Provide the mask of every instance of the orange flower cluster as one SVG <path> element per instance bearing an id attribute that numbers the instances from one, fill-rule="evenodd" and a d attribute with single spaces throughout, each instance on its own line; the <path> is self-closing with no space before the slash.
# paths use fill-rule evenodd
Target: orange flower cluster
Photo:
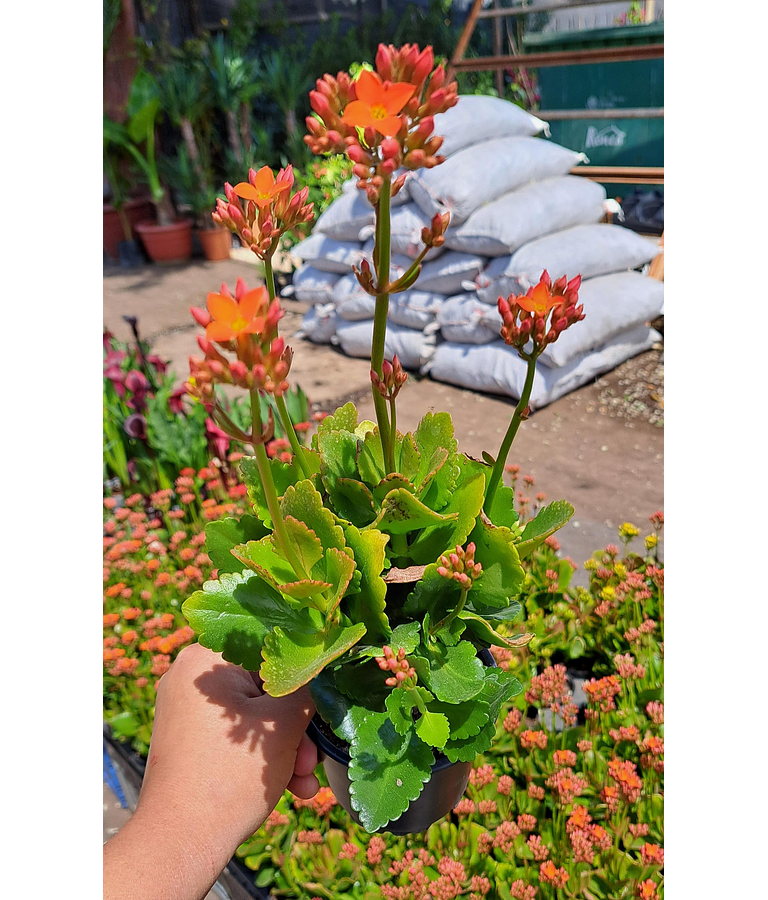
<path id="1" fill-rule="evenodd" d="M 250 168 L 247 182 L 241 182 L 234 186 L 226 182 L 224 189 L 226 200 L 218 198 L 216 210 L 212 214 L 213 220 L 238 235 L 243 246 L 249 249 L 262 259 L 272 256 L 281 236 L 288 230 L 313 220 L 313 204 L 307 202 L 308 188 L 304 188 L 291 196 L 294 180 L 293 170 L 291 165 L 275 174 L 266 165 L 257 172 Z"/>
<path id="2" fill-rule="evenodd" d="M 548 272 L 544 269 L 539 283 L 532 287 L 523 295 L 510 295 L 506 300 L 499 297 L 498 308 L 503 320 L 501 335 L 506 343 L 517 348 L 521 355 L 539 355 L 547 345 L 553 343 L 564 330 L 584 318 L 583 307 L 577 304 L 581 278 L 580 274 L 567 282 L 566 275 L 552 283 Z M 529 353 L 524 350 L 530 341 L 533 346 Z"/>
<path id="3" fill-rule="evenodd" d="M 358 187 L 365 190 L 371 203 L 376 204 L 385 180 L 402 167 L 408 170 L 434 167 L 445 160 L 438 153 L 443 139 L 434 135 L 434 116 L 454 106 L 458 100 L 456 82 L 447 83 L 444 66 L 434 66 L 434 55 L 431 45 L 422 50 L 416 44 L 407 44 L 399 48 L 380 44 L 375 58 L 375 71 L 363 70 L 354 82 L 347 73 L 339 72 L 335 78 L 327 74 L 316 82 L 316 89 L 309 94 L 314 115 L 306 119 L 309 134 L 303 138 L 314 153 L 344 152 L 355 165 L 353 170 L 358 179 Z M 401 189 L 406 177 L 404 172 L 392 182 L 392 196 Z"/>
<path id="4" fill-rule="evenodd" d="M 233 296 L 226 284 L 222 284 L 220 293 L 209 293 L 207 300 L 207 311 L 193 306 L 191 312 L 195 321 L 206 329 L 205 337 L 198 337 L 198 344 L 205 355 L 203 359 L 193 356 L 189 357 L 190 377 L 185 386 L 188 393 L 210 407 L 214 402 L 214 384 L 233 384 L 250 391 L 255 388 L 280 396 L 289 388 L 286 378 L 290 369 L 293 352 L 278 335 L 278 323 L 284 314 L 278 299 L 271 301 L 264 286 L 249 291 L 243 279 L 238 278 Z M 215 341 L 225 350 L 235 353 L 236 359 L 232 362 L 213 345 Z"/>
<path id="5" fill-rule="evenodd" d="M 635 764 L 630 761 L 614 758 L 608 762 L 608 770 L 609 774 L 616 782 L 619 790 L 624 799 L 629 803 L 634 803 L 639 797 L 642 790 L 643 783 L 641 778 L 637 774 Z"/>

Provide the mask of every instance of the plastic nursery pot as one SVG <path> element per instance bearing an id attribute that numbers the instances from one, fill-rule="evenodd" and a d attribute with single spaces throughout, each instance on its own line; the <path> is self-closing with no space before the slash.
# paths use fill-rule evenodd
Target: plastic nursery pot
<path id="1" fill-rule="evenodd" d="M 192 219 L 181 219 L 169 225 L 162 226 L 151 220 L 145 220 L 136 224 L 135 229 L 139 235 L 146 251 L 151 260 L 155 262 L 178 262 L 190 259 L 192 254 Z"/>
<path id="2" fill-rule="evenodd" d="M 231 238 L 231 232 L 225 228 L 216 227 L 209 229 L 200 229 L 195 231 L 196 236 L 200 242 L 206 260 L 211 261 L 218 261 L 230 258 Z"/>
<path id="3" fill-rule="evenodd" d="M 435 822 L 447 814 L 458 804 L 466 789 L 472 767 L 472 761 L 451 763 L 443 754 L 438 753 L 431 771 L 431 778 L 424 786 L 420 795 L 399 818 L 390 822 L 378 831 L 402 835 L 424 832 Z M 316 745 L 330 787 L 339 803 L 357 824 L 361 824 L 357 813 L 352 807 L 349 792 L 350 783 L 348 772 L 350 757 L 347 744 L 335 736 L 317 712 L 309 724 L 307 734 Z M 496 666 L 495 661 L 490 651 L 483 649 L 478 655 L 486 666 Z"/>
<path id="4" fill-rule="evenodd" d="M 144 265 L 146 260 L 138 241 L 133 240 L 129 241 L 120 241 L 118 245 L 119 262 L 122 267 L 127 268 L 135 268 Z"/>

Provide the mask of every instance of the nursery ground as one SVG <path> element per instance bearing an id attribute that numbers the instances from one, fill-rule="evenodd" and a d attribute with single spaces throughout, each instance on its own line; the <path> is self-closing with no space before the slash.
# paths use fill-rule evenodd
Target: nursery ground
<path id="1" fill-rule="evenodd" d="M 579 565 L 573 581 L 586 583 L 582 563 L 594 551 L 618 540 L 617 527 L 629 520 L 646 532 L 649 516 L 663 507 L 663 347 L 659 346 L 533 414 L 519 431 L 510 461 L 521 465 L 520 476 L 533 475 L 536 484 L 526 492 L 533 500 L 537 491 L 545 492 L 548 501 L 567 498 L 577 510 L 574 518 L 558 535 L 563 551 Z M 218 290 L 223 281 L 232 287 L 240 275 L 252 287 L 259 281 L 259 270 L 247 257 L 236 258 L 220 262 L 193 261 L 182 265 L 150 265 L 132 271 L 105 265 L 103 306 L 104 324 L 120 340 L 132 340 L 131 330 L 122 316 L 136 316 L 140 335 L 181 379 L 188 370 L 188 356 L 199 352 L 195 338 L 200 330 L 189 316 L 189 306 L 204 306 L 207 292 Z M 411 374 L 398 403 L 398 426 L 411 430 L 426 411 L 446 410 L 452 414 L 460 449 L 478 458 L 483 450 L 495 454 L 515 405 L 510 399 L 478 394 Z M 298 331 L 308 304 L 286 299 L 281 331 L 296 350 L 290 379 L 303 387 L 316 410 L 330 411 L 350 399 L 358 403 L 362 418 L 374 418 L 369 385 L 369 362 L 347 357 L 335 348 L 290 338 Z M 104 791 L 104 840 L 110 838 L 130 816 L 105 784 Z"/>
<path id="2" fill-rule="evenodd" d="M 536 484 L 526 492 L 532 499 L 539 490 L 550 500 L 569 499 L 577 511 L 573 519 L 558 535 L 564 553 L 580 564 L 595 550 L 617 540 L 617 526 L 628 520 L 644 530 L 649 516 L 663 505 L 663 349 L 660 345 L 531 415 L 518 432 L 510 461 L 521 465 L 520 475 L 533 475 Z M 189 306 L 204 306 L 207 293 L 243 277 L 250 287 L 259 282 L 260 271 L 246 255 L 219 262 L 194 261 L 178 265 L 149 265 L 133 271 L 110 265 L 104 268 L 104 325 L 121 340 L 131 339 L 130 329 L 122 316 L 136 316 L 140 334 L 181 379 L 188 370 L 188 355 L 199 353 L 196 337 L 200 330 L 189 315 Z M 426 411 L 446 410 L 452 414 L 460 449 L 478 458 L 483 450 L 495 454 L 514 407 L 512 399 L 480 394 L 411 374 L 398 403 L 398 426 L 411 430 Z M 292 337 L 299 328 L 308 304 L 286 299 L 281 331 L 296 350 L 290 380 L 302 386 L 316 410 L 332 411 L 339 404 L 353 398 L 364 418 L 374 418 L 369 385 L 369 362 L 348 357 L 335 348 Z"/>

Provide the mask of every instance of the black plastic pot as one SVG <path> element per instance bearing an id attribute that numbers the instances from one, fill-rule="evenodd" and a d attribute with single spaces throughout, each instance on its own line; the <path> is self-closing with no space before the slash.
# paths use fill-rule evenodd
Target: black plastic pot
<path id="1" fill-rule="evenodd" d="M 139 244 L 135 239 L 128 241 L 122 241 L 118 243 L 118 252 L 120 265 L 125 268 L 134 268 L 142 266 L 146 264 L 147 260 Z"/>
<path id="2" fill-rule="evenodd" d="M 453 762 L 439 753 L 432 767 L 432 774 L 419 796 L 400 817 L 378 831 L 399 835 L 413 834 L 425 831 L 435 822 L 447 814 L 458 804 L 466 789 L 472 767 L 472 762 Z M 350 757 L 345 745 L 338 739 L 331 740 L 322 729 L 323 721 L 316 713 L 307 730 L 307 734 L 317 746 L 329 785 L 339 803 L 356 823 L 361 824 L 357 813 L 352 807 L 349 792 L 350 782 L 348 772 Z M 483 649 L 478 655 L 486 666 L 496 666 L 495 660 L 489 650 Z"/>

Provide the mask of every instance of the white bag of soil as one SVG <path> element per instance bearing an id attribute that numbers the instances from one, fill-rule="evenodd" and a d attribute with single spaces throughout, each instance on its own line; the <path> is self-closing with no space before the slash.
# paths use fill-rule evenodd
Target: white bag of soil
<path id="1" fill-rule="evenodd" d="M 450 251 L 443 254 L 437 259 L 423 264 L 420 275 L 415 284 L 415 288 L 422 291 L 433 292 L 449 295 L 461 292 L 463 282 L 468 281 L 472 282 L 482 271 L 487 260 L 479 255 Z"/>
<path id="2" fill-rule="evenodd" d="M 532 136 L 543 132 L 548 134 L 548 124 L 514 104 L 497 97 L 466 95 L 460 97 L 458 103 L 450 109 L 434 117 L 435 125 L 434 134 L 445 138 L 439 152 L 447 157 L 452 155 L 466 147 L 492 138 L 510 136 Z"/>
<path id="3" fill-rule="evenodd" d="M 319 232 L 340 241 L 357 241 L 361 229 L 374 223 L 374 211 L 363 191 L 356 190 L 344 192 L 325 209 L 318 218 L 313 229 L 313 234 Z"/>
<path id="4" fill-rule="evenodd" d="M 436 316 L 446 299 L 444 294 L 435 293 L 418 290 L 410 290 L 390 296 L 388 315 L 390 321 L 407 328 L 421 330 L 435 322 Z"/>
<path id="5" fill-rule="evenodd" d="M 361 243 L 357 241 L 341 241 L 331 238 L 320 232 L 315 232 L 291 249 L 290 255 L 305 263 L 310 263 L 318 270 L 346 275 L 354 266 L 359 266 L 364 256 Z"/>
<path id="6" fill-rule="evenodd" d="M 435 325 L 429 326 L 422 332 L 389 323 L 387 327 L 384 353 L 385 359 L 391 360 L 395 354 L 406 369 L 417 370 L 431 359 L 435 349 L 437 329 Z M 337 344 L 346 355 L 365 359 L 370 356 L 373 331 L 373 320 L 361 322 L 339 322 L 332 343 Z"/>
<path id="7" fill-rule="evenodd" d="M 502 257 L 494 259 L 475 281 L 479 299 L 483 302 L 495 304 L 500 296 L 523 293 L 538 282 L 545 268 L 553 281 L 565 274 L 569 279 L 580 273 L 586 279 L 606 274 L 623 272 L 644 265 L 658 253 L 658 246 L 653 242 L 622 226 L 607 224 L 578 225 L 540 238 L 522 246 L 510 258 Z"/>
<path id="8" fill-rule="evenodd" d="M 294 297 L 301 302 L 316 303 L 326 303 L 333 300 L 334 287 L 341 277 L 336 273 L 324 272 L 308 264 L 304 264 L 294 272 L 291 285 L 289 285 L 280 292 L 282 297 Z"/>
<path id="9" fill-rule="evenodd" d="M 519 399 L 525 380 L 527 365 L 518 355 L 516 350 L 499 341 L 483 346 L 445 342 L 438 346 L 432 358 L 422 370 L 436 380 L 468 389 L 504 395 Z M 628 359 L 651 348 L 660 337 L 659 333 L 646 326 L 639 326 L 615 336 L 595 352 L 577 355 L 565 367 L 554 369 L 538 364 L 530 401 L 531 409 L 540 408 L 591 381 L 599 375 L 611 370 Z"/>
<path id="10" fill-rule="evenodd" d="M 467 220 L 472 213 L 483 205 L 528 183 L 565 175 L 587 157 L 546 140 L 532 137 L 501 137 L 472 145 L 450 157 L 442 164 L 431 169 L 419 170 L 410 181 L 410 190 L 413 201 L 431 218 L 436 212 L 451 211 L 451 223 L 455 227 Z"/>
<path id="11" fill-rule="evenodd" d="M 462 224 L 455 228 L 449 227 L 445 237 L 445 247 L 458 251 L 472 252 L 491 257 L 511 254 L 521 246 L 534 239 L 575 225 L 599 222 L 603 215 L 603 202 L 606 196 L 605 189 L 597 183 L 582 177 L 566 175 L 526 185 L 480 207 Z"/>
<path id="12" fill-rule="evenodd" d="M 329 344 L 336 331 L 338 320 L 333 303 L 329 304 L 318 304 L 309 309 L 303 318 L 300 330 L 293 335 L 294 338 L 306 338 L 315 343 L 322 344 Z"/>
<path id="13" fill-rule="evenodd" d="M 475 294 L 461 294 L 447 299 L 438 311 L 436 320 L 441 330 L 441 335 L 445 340 L 458 343 L 487 344 L 499 338 L 502 324 L 502 319 L 497 309 L 487 304 L 478 301 Z"/>
<path id="14" fill-rule="evenodd" d="M 411 259 L 416 258 L 424 247 L 421 238 L 422 229 L 430 226 L 431 220 L 415 203 L 409 203 L 392 210 L 390 219 L 391 223 L 390 238 L 392 253 L 403 255 Z M 360 240 L 368 240 L 374 233 L 375 226 L 371 225 L 361 229 Z M 441 254 L 444 250 L 443 246 L 431 248 L 426 255 L 424 260 L 430 260 Z"/>

